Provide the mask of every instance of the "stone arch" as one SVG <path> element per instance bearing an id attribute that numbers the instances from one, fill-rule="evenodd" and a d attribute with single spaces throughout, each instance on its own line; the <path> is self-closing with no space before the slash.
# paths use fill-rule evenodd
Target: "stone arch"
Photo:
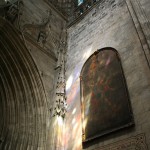
<path id="1" fill-rule="evenodd" d="M 0 149 L 10 149 L 14 150 L 27 149 L 32 149 L 45 148 L 46 144 L 46 131 L 47 127 L 46 123 L 47 115 L 47 102 L 45 93 L 42 81 L 37 68 L 29 52 L 24 43 L 21 39 L 17 30 L 13 28 L 11 24 L 4 19 L 0 18 L 0 98 L 0 119 L 1 117 L 0 126 Z"/>

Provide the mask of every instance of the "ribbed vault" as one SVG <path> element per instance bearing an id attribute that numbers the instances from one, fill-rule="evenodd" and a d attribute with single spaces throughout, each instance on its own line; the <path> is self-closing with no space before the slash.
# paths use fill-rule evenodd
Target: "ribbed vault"
<path id="1" fill-rule="evenodd" d="M 23 41 L 21 40 L 17 31 L 7 22 L 4 19 L 0 18 L 0 149 L 4 150 L 5 149 L 18 150 L 29 149 L 36 149 L 41 148 L 45 149 L 46 141 L 46 131 L 47 127 L 46 123 L 47 115 L 47 103 L 44 90 L 41 79 L 36 66 L 30 54 L 24 45 Z"/>

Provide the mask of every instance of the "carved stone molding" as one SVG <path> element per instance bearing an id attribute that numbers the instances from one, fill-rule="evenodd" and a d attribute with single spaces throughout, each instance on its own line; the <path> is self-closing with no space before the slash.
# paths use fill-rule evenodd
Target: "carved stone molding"
<path id="1" fill-rule="evenodd" d="M 139 5 L 139 1 L 126 0 L 127 7 L 130 13 L 132 19 L 135 26 L 135 28 L 139 37 L 140 42 L 142 47 L 143 53 L 145 57 L 145 59 L 147 63 L 149 68 L 150 68 L 150 51 L 149 38 L 148 34 L 149 34 L 150 29 L 148 25 L 149 21 L 148 20 L 146 16 L 145 18 L 145 14 L 141 7 L 143 7 Z M 141 21 L 143 20 L 140 18 L 144 18 L 145 21 L 144 25 Z"/>
<path id="2" fill-rule="evenodd" d="M 43 52 L 48 56 L 54 60 L 56 63 L 58 59 L 57 58 L 54 52 L 47 48 L 44 48 L 39 45 L 30 35 L 31 34 L 26 33 L 25 35 L 25 39 L 31 43 L 36 47 Z"/>
<path id="3" fill-rule="evenodd" d="M 52 12 L 51 10 L 47 10 L 47 14 L 48 16 L 43 18 L 41 22 L 42 23 L 36 24 L 25 24 L 22 28 L 22 33 L 24 36 L 26 41 L 27 39 L 30 42 L 40 50 L 41 50 L 49 56 L 54 60 L 57 61 L 57 57 L 55 51 L 57 48 L 59 44 L 59 40 L 56 44 L 56 39 L 54 39 L 51 27 L 52 23 L 51 16 L 52 18 Z"/>
<path id="4" fill-rule="evenodd" d="M 0 15 L 7 20 L 12 23 L 15 27 L 19 29 L 20 27 L 20 15 L 22 15 L 22 13 L 23 1 L 21 0 L 17 0 L 13 1 L 8 1 L 6 4 L 6 5 L 1 6 L 0 9 L 1 13 Z"/>
<path id="5" fill-rule="evenodd" d="M 23 28 L 22 30 L 23 34 L 27 34 L 31 36 L 34 40 L 38 42 L 38 43 L 41 47 L 45 47 L 45 45 L 47 41 L 47 39 L 50 33 L 50 27 L 51 29 L 50 23 L 51 11 L 47 11 L 48 13 L 48 17 L 44 18 L 41 24 L 26 24 L 21 28 Z"/>
<path id="6" fill-rule="evenodd" d="M 0 19 L 0 96 L 0 109 L 1 111 L 0 116 L 1 120 L 0 129 L 0 149 L 32 149 L 36 144 L 36 150 L 39 147 L 44 150 L 46 143 L 47 116 L 48 111 L 47 106 L 47 101 L 43 84 L 42 80 L 37 67 L 33 59 L 28 50 L 19 36 L 19 32 L 7 21 L 1 18 Z"/>
<path id="7" fill-rule="evenodd" d="M 148 148 L 146 142 L 145 136 L 144 134 L 140 134 L 135 136 L 134 136 L 127 139 L 125 139 L 121 141 L 119 141 L 115 143 L 101 147 L 94 149 L 97 150 L 148 150 Z"/>

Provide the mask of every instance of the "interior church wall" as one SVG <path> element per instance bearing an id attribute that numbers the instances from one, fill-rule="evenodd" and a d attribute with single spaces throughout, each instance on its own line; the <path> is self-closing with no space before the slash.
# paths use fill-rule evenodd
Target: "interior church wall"
<path id="1" fill-rule="evenodd" d="M 56 73 L 55 68 L 57 65 L 58 56 L 59 52 L 60 41 L 64 39 L 64 33 L 65 24 L 66 20 L 59 15 L 61 14 L 59 14 L 46 3 L 41 0 L 37 0 L 39 1 L 23 1 L 24 5 L 22 9 L 22 14 L 20 18 L 20 28 L 23 34 L 26 44 L 26 45 L 34 59 L 36 63 L 42 78 L 46 91 L 46 92 L 48 99 L 53 96 L 54 82 Z"/>
<path id="2" fill-rule="evenodd" d="M 73 150 L 86 149 L 90 150 L 107 149 L 135 149 L 138 147 L 144 150 L 150 148 L 150 120 L 148 116 L 150 115 L 150 104 L 149 100 L 150 96 L 150 92 L 149 51 L 149 36 L 150 32 L 145 32 L 149 30 L 149 7 L 150 3 L 146 0 L 130 2 L 132 1 L 118 0 L 109 1 L 102 1 L 86 15 L 83 19 L 79 21 L 75 24 L 68 28 L 68 44 L 67 71 L 66 76 L 67 74 L 66 90 L 67 96 L 68 110 L 66 120 L 66 137 L 67 143 L 64 149 Z M 86 144 L 82 147 L 82 138 L 81 115 L 80 92 L 80 73 L 83 65 L 90 55 L 94 53 L 95 51 L 105 47 L 110 47 L 114 48 L 119 52 L 126 80 L 130 98 L 133 115 L 135 123 L 135 126 L 130 128 L 115 132 L 109 135 L 101 137 Z M 144 21 L 143 15 L 147 16 Z"/>
<path id="3" fill-rule="evenodd" d="M 142 1 L 137 1 L 133 2 L 136 4 L 134 4 L 135 10 L 137 8 L 136 12 L 137 11 L 138 11 L 140 12 L 141 10 L 141 17 L 143 14 L 143 24 L 144 22 L 147 23 L 145 22 L 150 21 L 150 17 L 149 13 L 150 15 L 150 10 L 148 9 L 150 6 L 150 4 L 148 0 L 140 0 Z M 138 5 L 140 7 L 139 11 L 138 9 Z M 141 19 L 141 24 L 142 22 L 142 17 Z M 140 14 L 137 16 L 140 17 Z"/>
<path id="4" fill-rule="evenodd" d="M 150 78 L 149 73 L 150 55 L 149 51 L 150 41 L 150 30 L 149 25 L 150 17 L 149 0 L 137 0 L 133 1 L 129 0 L 107 0 L 101 2 L 97 5 L 80 21 L 68 28 L 68 53 L 66 71 L 67 82 L 66 83 L 67 101 L 68 105 L 66 117 L 65 119 L 66 123 L 62 130 L 65 135 L 62 139 L 63 149 L 70 150 L 91 149 L 100 149 L 104 150 L 111 149 L 134 149 L 138 148 L 144 150 L 148 147 L 150 150 L 150 104 L 149 100 L 150 94 Z M 3 25 L 1 26 L 0 31 L 10 36 L 7 50 L 1 47 L 0 56 L 6 56 L 1 59 L 1 71 L 8 67 L 7 71 L 1 75 L 0 79 L 1 85 L 0 118 L 2 118 L 0 122 L 0 149 L 13 149 L 17 150 L 24 149 L 33 149 L 38 150 L 48 149 L 50 145 L 46 148 L 47 140 L 49 140 L 51 145 L 51 139 L 47 139 L 47 136 L 51 131 L 55 131 L 53 125 L 48 133 L 48 127 L 51 120 L 49 116 L 50 114 L 49 108 L 53 108 L 53 96 L 57 81 L 57 77 L 61 63 L 59 58 L 61 46 L 66 42 L 66 18 L 55 9 L 54 9 L 44 0 L 23 0 L 23 2 L 18 8 L 17 16 L 14 22 L 12 22 L 13 27 L 11 29 L 9 24 L 3 31 Z M 81 107 L 80 100 L 80 72 L 83 65 L 90 55 L 98 49 L 105 47 L 113 47 L 119 52 L 129 92 L 131 104 L 133 111 L 135 127 L 118 131 L 106 136 L 104 136 L 88 143 L 82 147 Z M 1 44 L 5 41 L 0 33 L 0 40 Z M 10 18 L 0 14 L 4 18 L 10 22 Z M 12 51 L 10 42 L 14 41 L 13 51 Z M 23 53 L 23 57 L 17 57 L 19 53 Z M 14 55 L 10 60 L 10 54 Z M 54 138 L 53 145 L 56 142 Z M 57 130 L 55 133 L 60 134 Z M 60 149 L 59 145 L 55 146 Z M 22 62 L 22 67 L 19 66 Z M 3 24 L 1 20 L 0 25 Z M 17 31 L 12 30 L 13 28 Z M 24 57 L 26 61 L 24 62 Z"/>
<path id="5" fill-rule="evenodd" d="M 50 114 L 50 108 L 52 108 L 55 83 L 57 73 L 55 69 L 57 67 L 59 58 L 60 43 L 66 39 L 65 33 L 66 19 L 58 12 L 49 6 L 45 1 L 41 0 L 35 0 L 29 1 L 23 0 L 20 6 L 15 5 L 19 10 L 16 15 L 17 16 L 14 22 L 11 22 L 12 26 L 17 32 L 19 37 L 20 35 L 21 41 L 15 41 L 17 44 L 22 43 L 24 48 L 23 53 L 27 52 L 30 56 L 34 65 L 30 68 L 26 68 L 32 70 L 29 78 L 37 77 L 33 80 L 29 80 L 27 83 L 23 80 L 20 81 L 19 79 L 23 76 L 28 76 L 26 69 L 21 75 L 17 74 L 16 77 L 13 75 L 11 76 L 12 80 L 17 80 L 18 77 L 19 82 L 13 83 L 16 87 L 18 83 L 22 87 L 28 88 L 24 94 L 24 90 L 16 90 L 11 92 L 17 95 L 22 95 L 18 98 L 12 97 L 9 101 L 7 97 L 3 97 L 1 104 L 1 108 L 2 116 L 6 119 L 2 119 L 0 124 L 1 124 L 0 145 L 0 149 L 13 149 L 17 150 L 24 149 L 37 149 L 41 150 L 46 149 L 47 136 L 49 128 Z M 0 14 L 0 16 L 10 22 L 10 16 L 8 20 L 5 16 Z M 35 76 L 32 74 L 36 69 L 37 76 Z M 10 103 L 6 106 L 4 101 L 8 102 Z M 20 59 L 15 56 L 17 62 Z M 9 32 L 10 36 L 15 33 Z M 10 113 L 5 113 L 7 109 Z M 11 63 L 12 59 L 7 61 Z M 32 85 L 36 84 L 36 87 L 33 87 Z M 2 33 L 0 36 L 3 39 Z M 3 49 L 0 50 L 3 54 Z M 17 54 L 17 47 L 15 50 Z M 8 31 L 13 29 L 7 29 Z M 1 94 L 7 94 L 6 92 Z"/>

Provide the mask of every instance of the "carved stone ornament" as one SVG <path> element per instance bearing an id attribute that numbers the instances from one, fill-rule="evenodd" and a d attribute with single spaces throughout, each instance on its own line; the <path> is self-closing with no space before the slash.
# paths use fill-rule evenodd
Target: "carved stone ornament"
<path id="1" fill-rule="evenodd" d="M 130 138 L 120 141 L 117 142 L 112 144 L 101 147 L 100 147 L 94 150 L 148 150 L 148 148 L 146 142 L 145 136 L 144 134 L 140 134 L 135 136 L 134 136 Z"/>
<path id="2" fill-rule="evenodd" d="M 32 37 L 41 47 L 45 47 L 45 45 L 47 41 L 47 39 L 49 35 L 50 31 L 50 23 L 51 11 L 49 10 L 46 12 L 48 13 L 48 17 L 44 18 L 41 24 L 25 24 L 23 27 L 23 33 L 27 35 Z"/>
<path id="3" fill-rule="evenodd" d="M 16 22 L 16 27 L 19 27 L 19 20 L 21 13 L 22 15 L 21 10 L 23 6 L 23 1 L 21 0 L 15 0 L 17 1 L 13 0 L 9 0 L 4 2 L 6 3 L 2 5 L 0 5 L 1 16 L 13 24 Z"/>

